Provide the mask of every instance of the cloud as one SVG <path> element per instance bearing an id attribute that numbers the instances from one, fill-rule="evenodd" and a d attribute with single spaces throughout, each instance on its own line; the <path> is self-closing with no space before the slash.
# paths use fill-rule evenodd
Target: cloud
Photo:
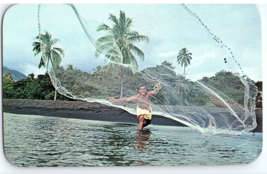
<path id="1" fill-rule="evenodd" d="M 214 49 L 207 52 L 193 55 L 192 58 L 191 64 L 186 68 L 186 70 L 188 78 L 192 79 L 193 80 L 197 80 L 205 76 L 208 77 L 212 76 L 213 75 L 221 69 L 221 65 L 219 64 L 218 63 L 218 54 L 216 49 Z"/>
<path id="2" fill-rule="evenodd" d="M 227 69 L 230 62 L 226 65 L 223 61 L 226 51 L 220 48 L 210 35 L 195 18 L 179 5 L 99 5 L 82 5 L 80 4 L 75 6 L 86 21 L 91 34 L 95 40 L 107 33 L 103 32 L 96 32 L 96 27 L 103 22 L 109 25 L 114 25 L 108 18 L 110 13 L 114 14 L 118 17 L 120 9 L 126 12 L 127 17 L 133 18 L 134 22 L 132 29 L 143 35 L 149 36 L 151 42 L 138 42 L 134 43 L 146 54 L 144 62 L 137 58 L 138 63 L 141 70 L 149 66 L 155 66 L 160 64 L 166 60 L 173 64 L 176 68 L 176 73 L 183 73 L 183 68 L 177 62 L 177 56 L 179 51 L 185 47 L 193 54 L 193 59 L 190 66 L 186 68 L 187 73 L 195 79 L 200 77 L 213 75 L 218 70 L 223 69 Z M 253 77 L 260 77 L 262 73 L 253 70 L 261 68 L 261 61 L 257 58 L 261 56 L 260 21 L 258 12 L 254 12 L 252 7 L 248 5 L 188 5 L 188 8 L 195 12 L 214 34 L 219 36 L 226 45 L 230 47 L 234 54 L 245 71 L 253 71 Z M 57 45 L 65 50 L 66 56 L 62 61 L 62 67 L 72 63 L 76 67 L 84 71 L 88 71 L 97 65 L 104 65 L 103 60 L 94 58 L 94 51 L 91 44 L 82 29 L 76 17 L 69 6 L 65 5 L 43 5 L 41 8 L 41 30 L 49 30 L 54 37 L 62 41 Z M 32 48 L 33 37 L 38 34 L 37 11 L 37 5 L 16 5 L 13 10 L 6 14 L 4 26 L 4 53 L 4 65 L 23 72 L 24 74 L 41 72 L 38 68 L 40 57 L 33 57 Z M 246 10 L 245 14 L 242 9 Z"/>
<path id="3" fill-rule="evenodd" d="M 164 53 L 160 53 L 158 56 L 163 58 L 176 57 L 177 55 L 177 50 L 176 52 L 172 51 Z"/>
<path id="4" fill-rule="evenodd" d="M 27 73 L 25 74 L 26 76 L 32 73 L 34 73 L 36 75 L 41 74 L 45 74 L 46 72 L 46 68 L 40 68 L 40 69 L 36 66 L 28 64 L 28 65 L 25 66 L 26 68 L 27 69 L 23 72 Z"/>

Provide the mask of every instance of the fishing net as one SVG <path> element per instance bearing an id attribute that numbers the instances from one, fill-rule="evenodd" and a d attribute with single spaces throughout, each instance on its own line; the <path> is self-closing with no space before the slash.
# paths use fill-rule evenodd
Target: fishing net
<path id="1" fill-rule="evenodd" d="M 230 47 L 219 38 L 199 16 L 192 11 L 185 5 L 162 5 L 162 8 L 157 8 L 160 5 L 132 5 L 131 12 L 123 11 L 125 5 L 107 5 L 89 5 L 38 5 L 39 32 L 41 37 L 47 31 L 60 40 L 57 46 L 65 51 L 65 57 L 48 65 L 49 73 L 53 84 L 59 93 L 73 99 L 99 103 L 109 106 L 120 108 L 136 116 L 136 101 L 110 101 L 110 96 L 118 99 L 137 95 L 139 91 L 139 85 L 144 84 L 147 90 L 156 92 L 151 98 L 152 115 L 157 115 L 171 119 L 196 129 L 204 134 L 233 133 L 239 133 L 252 130 L 257 126 L 255 116 L 255 99 L 258 92 L 254 83 L 243 71 L 240 64 L 241 58 L 236 58 Z M 178 27 L 174 27 L 165 21 L 170 20 L 175 24 L 179 23 Z M 155 36 L 164 35 L 164 44 Z M 153 16 L 155 7 L 158 15 L 157 19 Z M 138 13 L 146 11 L 147 16 L 142 16 Z M 105 14 L 105 18 L 100 18 L 97 14 Z M 51 16 L 51 11 L 56 12 L 56 16 Z M 162 27 L 166 33 L 159 32 Z M 196 41 L 201 47 L 194 45 Z M 175 53 L 169 54 L 169 49 Z"/>

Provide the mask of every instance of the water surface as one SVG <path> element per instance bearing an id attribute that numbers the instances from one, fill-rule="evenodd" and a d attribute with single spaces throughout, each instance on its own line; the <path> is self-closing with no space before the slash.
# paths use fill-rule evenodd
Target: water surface
<path id="1" fill-rule="evenodd" d="M 71 167 L 76 166 L 174 166 L 207 165 L 219 165 L 242 164 L 252 162 L 260 155 L 262 148 L 262 133 L 245 133 L 239 136 L 235 135 L 219 135 L 206 137 L 197 131 L 187 127 L 180 127 L 151 125 L 146 128 L 150 130 L 140 131 L 137 130 L 137 125 L 131 124 L 73 119 L 39 116 L 20 115 L 16 114 L 4 113 L 4 149 L 7 159 L 13 164 L 17 166 L 37 167 L 58 166 L 67 166 Z"/>

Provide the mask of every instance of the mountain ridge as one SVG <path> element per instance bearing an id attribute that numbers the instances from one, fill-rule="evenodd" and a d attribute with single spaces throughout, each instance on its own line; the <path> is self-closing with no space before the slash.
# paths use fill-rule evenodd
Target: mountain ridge
<path id="1" fill-rule="evenodd" d="M 4 75 L 8 73 L 11 73 L 12 78 L 16 81 L 18 81 L 22 79 L 26 79 L 27 77 L 27 76 L 20 72 L 16 70 L 12 70 L 4 66 L 3 67 L 3 72 L 2 70 L 3 74 Z"/>

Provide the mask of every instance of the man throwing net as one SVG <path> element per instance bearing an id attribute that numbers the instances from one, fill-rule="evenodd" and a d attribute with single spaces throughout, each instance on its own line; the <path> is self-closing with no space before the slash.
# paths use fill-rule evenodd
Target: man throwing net
<path id="1" fill-rule="evenodd" d="M 161 84 L 159 83 L 154 86 L 154 90 L 148 92 L 146 86 L 142 84 L 142 85 L 139 86 L 139 93 L 136 95 L 119 99 L 115 99 L 114 97 L 110 97 L 109 100 L 113 102 L 124 102 L 137 101 L 137 109 L 136 107 L 137 113 L 137 118 L 139 119 L 139 123 L 138 130 L 143 130 L 143 128 L 147 126 L 151 123 L 152 118 L 152 114 L 151 99 L 150 101 L 151 96 L 157 94 L 161 88 Z"/>

